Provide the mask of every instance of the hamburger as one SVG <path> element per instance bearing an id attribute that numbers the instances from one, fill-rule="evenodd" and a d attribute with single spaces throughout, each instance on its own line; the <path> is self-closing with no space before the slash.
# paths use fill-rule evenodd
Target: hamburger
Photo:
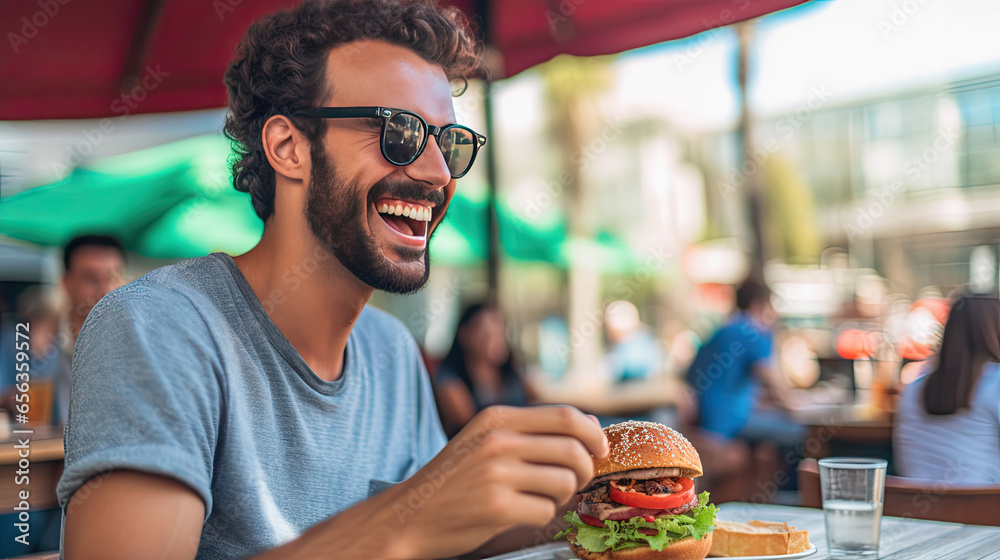
<path id="1" fill-rule="evenodd" d="M 594 477 L 578 494 L 577 506 L 563 517 L 569 528 L 556 535 L 556 539 L 567 538 L 571 549 L 578 558 L 590 560 L 702 560 L 709 554 L 717 509 L 710 504 L 708 492 L 695 493 L 693 479 L 703 474 L 699 455 L 689 441 L 673 429 L 658 423 L 629 421 L 604 428 L 609 444 L 609 455 L 604 459 L 594 459 Z"/>

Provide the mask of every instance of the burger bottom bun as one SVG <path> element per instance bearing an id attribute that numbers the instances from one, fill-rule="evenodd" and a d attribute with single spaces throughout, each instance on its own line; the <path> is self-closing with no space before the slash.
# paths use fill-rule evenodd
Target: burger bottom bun
<path id="1" fill-rule="evenodd" d="M 647 546 L 618 550 L 607 550 L 603 552 L 592 552 L 578 546 L 570 539 L 569 544 L 572 551 L 578 558 L 585 560 L 702 560 L 706 558 L 711 548 L 712 542 L 712 532 L 708 532 L 700 541 L 689 536 L 678 540 L 671 543 L 661 551 L 657 551 Z"/>

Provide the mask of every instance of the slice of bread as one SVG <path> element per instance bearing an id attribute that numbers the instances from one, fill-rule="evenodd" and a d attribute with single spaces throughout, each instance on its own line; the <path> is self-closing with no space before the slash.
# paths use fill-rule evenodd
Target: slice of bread
<path id="1" fill-rule="evenodd" d="M 808 531 L 800 531 L 784 522 L 770 522 L 753 520 L 745 523 L 739 522 L 716 521 L 713 543 L 709 555 L 715 557 L 765 556 L 791 554 L 805 551 L 809 549 Z"/>

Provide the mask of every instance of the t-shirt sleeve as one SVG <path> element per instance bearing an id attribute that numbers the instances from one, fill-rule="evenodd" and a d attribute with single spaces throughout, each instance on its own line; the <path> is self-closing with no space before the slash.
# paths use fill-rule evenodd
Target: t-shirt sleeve
<path id="1" fill-rule="evenodd" d="M 222 394 L 219 357 L 205 321 L 188 298 L 162 287 L 141 285 L 141 280 L 116 290 L 101 300 L 90 314 L 79 335 L 74 354 L 69 417 L 64 436 L 66 449 L 65 470 L 57 489 L 60 505 L 66 507 L 74 493 L 87 481 L 119 468 L 167 476 L 182 482 L 197 492 L 206 504 L 206 519 L 212 507 L 211 484 L 214 451 L 217 439 Z"/>

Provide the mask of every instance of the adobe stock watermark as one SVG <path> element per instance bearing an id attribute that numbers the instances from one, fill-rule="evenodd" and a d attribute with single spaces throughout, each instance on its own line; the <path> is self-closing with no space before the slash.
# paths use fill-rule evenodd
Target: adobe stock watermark
<path id="1" fill-rule="evenodd" d="M 37 5 L 40 9 L 27 16 L 22 17 L 20 21 L 21 25 L 19 32 L 9 31 L 7 37 L 14 54 L 18 54 L 23 46 L 29 43 L 31 39 L 35 38 L 42 29 L 48 25 L 50 21 L 60 13 L 61 7 L 66 5 L 72 0 L 38 0 Z"/>
<path id="2" fill-rule="evenodd" d="M 657 271 L 663 268 L 672 254 L 661 247 L 655 247 L 627 278 L 618 280 L 613 287 L 612 295 L 604 301 L 600 308 L 595 309 L 585 315 L 582 321 L 572 327 L 566 344 L 558 344 L 556 351 L 560 357 L 565 358 L 569 355 L 570 351 L 581 348 L 590 339 L 602 333 L 604 310 L 612 301 L 623 299 L 627 300 L 634 294 L 637 287 L 652 278 Z"/>
<path id="3" fill-rule="evenodd" d="M 81 139 L 65 147 L 64 156 L 61 161 L 52 162 L 52 170 L 64 176 L 83 162 L 85 158 L 93 154 L 96 148 L 104 142 L 105 138 L 116 130 L 115 122 L 110 116 L 100 120 L 96 127 L 82 129 L 80 135 Z M 137 77 L 135 86 L 121 93 L 119 97 L 112 101 L 109 108 L 112 113 L 117 115 L 118 120 L 125 119 L 148 97 L 149 93 L 161 85 L 170 73 L 162 70 L 159 64 L 146 66 L 141 77 Z"/>
<path id="4" fill-rule="evenodd" d="M 572 152 L 569 158 L 570 162 L 577 166 L 581 173 L 586 171 L 593 163 L 597 159 L 605 153 L 610 145 L 619 140 L 625 127 L 619 117 L 605 118 L 604 125 L 600 132 L 583 147 Z M 563 169 L 555 180 L 546 182 L 542 190 L 525 203 L 522 214 L 532 221 L 536 220 L 560 198 L 575 178 L 569 169 Z"/>
<path id="5" fill-rule="evenodd" d="M 797 465 L 806 457 L 815 456 L 821 452 L 825 445 L 835 438 L 839 431 L 832 415 L 821 420 L 820 425 L 810 437 L 787 452 L 782 459 L 785 467 Z M 785 468 L 779 468 L 774 471 L 770 480 L 764 481 L 757 480 L 755 484 L 757 489 L 747 501 L 751 504 L 749 511 L 753 513 L 759 511 L 760 506 L 772 503 L 782 487 L 791 482 L 791 478 Z"/>
<path id="6" fill-rule="evenodd" d="M 304 282 L 316 274 L 321 268 L 321 264 L 331 258 L 331 254 L 321 247 L 317 246 L 311 255 L 302 260 L 301 264 L 297 264 L 285 270 L 281 276 L 281 287 L 271 290 L 261 302 L 262 307 L 269 315 L 274 313 L 276 306 L 284 304 L 287 300 L 287 293 L 297 291 Z"/>
<path id="7" fill-rule="evenodd" d="M 726 8 L 721 10 L 717 18 L 701 20 L 705 31 L 694 36 L 686 45 L 683 51 L 672 56 L 677 70 L 681 70 L 686 66 L 691 64 L 705 52 L 707 46 L 714 42 L 722 32 L 722 28 L 733 23 L 740 19 L 739 13 L 745 11 L 750 4 L 750 0 L 731 0 L 732 4 L 736 7 L 736 11 Z"/>
<path id="8" fill-rule="evenodd" d="M 909 507 L 904 512 L 893 512 L 893 517 L 908 519 L 921 519 L 929 515 L 936 504 L 961 481 L 962 474 L 965 470 L 960 463 L 949 457 L 943 457 L 943 463 L 947 468 L 939 480 L 930 481 L 911 497 Z M 911 534 L 911 528 L 905 523 L 883 519 L 880 539 L 884 546 L 889 545 L 899 539 L 907 539 Z"/>
<path id="9" fill-rule="evenodd" d="M 560 0 L 552 10 L 553 2 L 548 3 L 550 8 L 546 10 L 545 15 L 551 35 L 558 40 L 567 40 L 572 38 L 573 26 L 571 19 L 580 5 L 584 4 L 588 0 Z"/>
<path id="10" fill-rule="evenodd" d="M 447 480 L 458 471 L 458 467 L 494 433 L 502 428 L 510 417 L 512 408 L 503 406 L 490 406 L 481 413 L 486 419 L 483 426 L 476 430 L 471 435 L 453 441 L 456 460 L 447 459 L 432 469 L 424 469 L 403 483 L 410 486 L 405 499 L 394 503 L 394 511 L 401 525 L 407 518 L 415 515 Z"/>
<path id="11" fill-rule="evenodd" d="M 220 22 L 224 21 L 225 17 L 236 10 L 236 8 L 243 4 L 244 0 L 212 0 L 212 6 Z"/>
<path id="12" fill-rule="evenodd" d="M 717 185 L 717 189 L 726 198 L 738 192 L 750 176 L 754 175 L 760 171 L 768 160 L 772 156 L 781 149 L 783 142 L 791 139 L 809 120 L 815 112 L 824 106 L 829 100 L 833 92 L 827 89 L 827 85 L 811 86 L 806 102 L 795 109 L 792 113 L 780 117 L 775 124 L 776 131 L 781 135 L 780 139 L 774 136 L 768 137 L 756 147 L 750 157 L 744 161 L 738 166 L 731 168 L 727 175 Z"/>
<path id="13" fill-rule="evenodd" d="M 945 154 L 953 149 L 960 135 L 960 130 L 956 127 L 941 127 L 931 144 L 918 154 L 913 155 L 907 159 L 899 172 L 906 178 L 896 178 L 870 195 L 868 201 L 857 208 L 853 217 L 844 227 L 849 240 L 853 241 L 861 237 L 895 204 L 906 188 L 906 181 L 915 182 L 925 173 Z"/>
<path id="14" fill-rule="evenodd" d="M 448 311 L 461 295 L 461 286 L 458 278 L 453 278 L 446 283 L 443 290 L 426 305 L 415 311 L 407 317 L 406 322 L 410 328 L 419 332 L 426 332 L 433 320 Z M 376 367 L 384 367 L 397 361 L 402 357 L 407 357 L 409 351 L 416 348 L 414 339 L 409 330 L 403 330 L 391 341 L 386 341 L 380 345 L 380 350 L 373 360 Z"/>
<path id="15" fill-rule="evenodd" d="M 879 19 L 876 23 L 883 40 L 889 40 L 892 34 L 897 32 L 911 21 L 911 18 L 919 12 L 923 6 L 927 4 L 928 0 L 905 0 L 893 4 L 889 17 Z"/>
<path id="16" fill-rule="evenodd" d="M 727 347 L 714 350 L 711 356 L 711 363 L 703 369 L 699 367 L 694 372 L 692 390 L 695 396 L 701 396 L 717 381 L 745 354 L 767 334 L 767 329 L 745 321 L 738 329 L 744 340 L 735 340 Z M 777 303 L 780 308 L 792 308 L 799 298 L 789 297 L 778 290 L 773 290 L 771 296 L 772 302 Z M 765 311 L 761 318 L 766 324 L 774 324 L 779 318 L 776 310 L 773 305 Z"/>

